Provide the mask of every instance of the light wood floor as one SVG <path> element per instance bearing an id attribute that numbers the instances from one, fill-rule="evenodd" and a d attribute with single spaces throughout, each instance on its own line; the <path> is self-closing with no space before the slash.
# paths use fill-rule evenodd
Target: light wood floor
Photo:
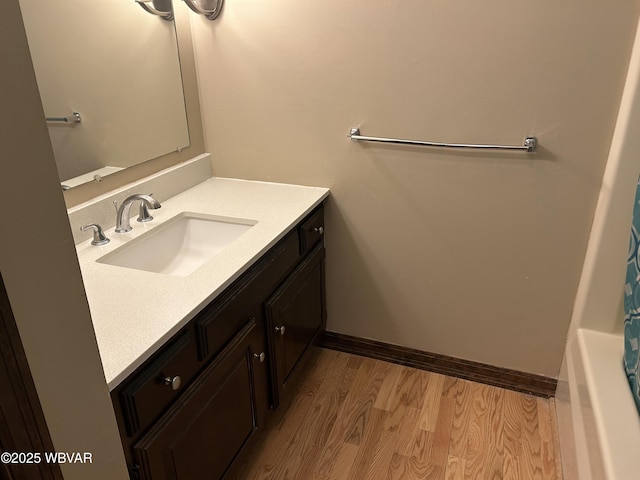
<path id="1" fill-rule="evenodd" d="M 287 412 L 278 412 L 260 441 L 246 459 L 238 478 L 249 480 L 259 479 L 284 480 L 288 479 L 317 480 L 435 479 L 440 480 L 469 479 L 474 480 L 523 479 L 558 480 L 562 478 L 558 450 L 553 401 L 375 360 L 319 348 L 313 354 L 308 374 Z"/>

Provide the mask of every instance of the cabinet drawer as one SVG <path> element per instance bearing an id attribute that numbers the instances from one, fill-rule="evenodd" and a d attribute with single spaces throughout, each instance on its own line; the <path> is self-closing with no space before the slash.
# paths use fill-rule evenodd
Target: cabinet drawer
<path id="1" fill-rule="evenodd" d="M 324 231 L 324 213 L 322 205 L 306 219 L 300 226 L 300 249 L 301 255 L 306 255 L 311 250 L 323 239 Z"/>
<path id="2" fill-rule="evenodd" d="M 229 341 L 236 334 L 251 320 L 259 316 L 262 309 L 261 300 L 279 284 L 298 262 L 299 256 L 298 246 L 299 242 L 297 232 L 293 232 L 271 249 L 262 260 L 225 291 L 220 298 L 202 312 L 196 319 L 196 329 L 198 333 L 198 344 L 199 357 L 201 361 L 211 357 L 220 352 Z"/>
<path id="3" fill-rule="evenodd" d="M 134 377 L 120 393 L 120 398 L 127 428 L 127 434 L 131 436 L 141 429 L 147 426 L 163 411 L 168 407 L 171 402 L 184 388 L 193 377 L 198 367 L 195 344 L 190 330 L 183 332 L 138 374 Z"/>
<path id="4" fill-rule="evenodd" d="M 256 309 L 248 296 L 245 288 L 239 292 L 235 292 L 227 298 L 220 301 L 200 314 L 196 321 L 196 329 L 198 337 L 198 359 L 202 361 L 219 353 L 237 332 L 239 332 L 247 322 L 255 319 Z"/>

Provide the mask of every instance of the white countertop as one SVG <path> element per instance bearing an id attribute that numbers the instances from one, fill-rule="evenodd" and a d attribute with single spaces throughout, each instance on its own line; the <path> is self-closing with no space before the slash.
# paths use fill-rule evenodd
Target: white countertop
<path id="1" fill-rule="evenodd" d="M 76 247 L 107 384 L 111 391 L 169 339 L 205 306 L 235 280 L 329 194 L 329 189 L 229 179 L 212 178 L 162 203 L 162 208 L 151 211 L 155 219 L 148 223 L 138 223 L 132 218 L 133 231 L 123 234 L 115 233 L 113 228 L 105 232 L 112 242 L 104 246 L 94 247 L 87 240 Z M 95 260 L 184 211 L 254 220 L 257 224 L 239 237 L 221 252 L 187 277 L 172 276 L 98 263 Z"/>

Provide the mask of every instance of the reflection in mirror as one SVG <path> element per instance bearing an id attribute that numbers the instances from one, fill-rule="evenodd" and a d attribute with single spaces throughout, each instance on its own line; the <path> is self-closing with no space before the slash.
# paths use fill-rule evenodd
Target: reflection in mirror
<path id="1" fill-rule="evenodd" d="M 64 188 L 95 180 L 114 172 L 189 146 L 189 139 L 174 22 L 147 13 L 133 2 L 125 1 L 100 2 L 81 0 L 20 0 L 22 12 L 37 80 L 46 117 L 69 117 L 78 112 L 82 122 L 47 122 L 60 178 Z"/>

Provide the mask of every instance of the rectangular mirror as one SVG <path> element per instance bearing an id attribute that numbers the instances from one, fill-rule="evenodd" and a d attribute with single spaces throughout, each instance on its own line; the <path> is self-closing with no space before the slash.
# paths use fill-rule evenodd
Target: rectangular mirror
<path id="1" fill-rule="evenodd" d="M 74 186 L 189 146 L 189 138 L 175 28 L 175 24 L 145 12 L 133 1 L 114 1 L 58 0 L 54 1 L 20 0 L 21 8 L 37 80 L 46 117 L 50 118 L 71 116 L 73 112 L 79 112 L 81 123 L 47 122 L 58 170 L 63 188 Z"/>

